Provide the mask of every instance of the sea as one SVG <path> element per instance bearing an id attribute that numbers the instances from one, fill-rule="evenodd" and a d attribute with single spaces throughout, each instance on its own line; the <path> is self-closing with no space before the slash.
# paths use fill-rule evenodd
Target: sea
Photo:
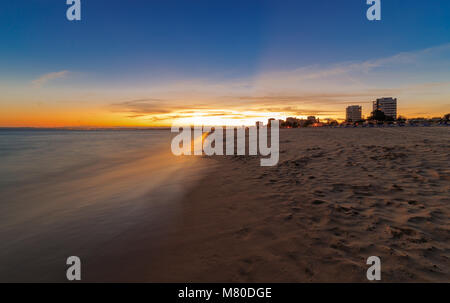
<path id="1" fill-rule="evenodd" d="M 197 157 L 183 156 L 179 157 L 172 155 L 170 146 L 172 135 L 169 130 L 150 129 L 144 130 L 62 130 L 6 129 L 0 131 L 0 282 L 66 282 L 67 257 L 78 256 L 83 264 L 83 280 L 122 281 L 145 281 L 145 273 L 151 270 L 151 255 L 157 254 L 167 235 L 175 229 L 177 221 L 182 217 L 183 198 L 193 186 L 197 185 L 211 168 Z M 127 264 L 127 268 L 117 268 L 121 264 Z"/>

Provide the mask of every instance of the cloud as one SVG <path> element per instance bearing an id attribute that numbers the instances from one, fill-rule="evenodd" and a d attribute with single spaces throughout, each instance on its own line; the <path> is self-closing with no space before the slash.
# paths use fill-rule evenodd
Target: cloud
<path id="1" fill-rule="evenodd" d="M 124 112 L 131 113 L 130 117 L 134 117 L 137 118 L 148 115 L 167 114 L 179 109 L 183 109 L 184 107 L 174 105 L 175 101 L 171 101 L 163 99 L 151 98 L 142 98 L 144 99 L 129 100 L 112 104 L 111 103 L 111 107 L 113 112 Z"/>
<path id="2" fill-rule="evenodd" d="M 126 113 L 135 118 L 146 116 L 155 121 L 177 118 L 179 114 L 194 117 L 203 112 L 213 116 L 239 117 L 236 112 L 275 112 L 298 116 L 315 115 L 324 115 L 343 116 L 345 112 L 345 105 L 362 104 L 366 113 L 371 110 L 371 102 L 375 97 L 394 96 L 399 98 L 402 110 L 417 107 L 427 107 L 435 111 L 439 108 L 446 106 L 445 100 L 450 96 L 450 43 L 439 46 L 408 52 L 399 53 L 388 57 L 352 62 L 339 62 L 328 65 L 312 65 L 283 70 L 262 71 L 254 76 L 231 79 L 186 79 L 150 86 L 147 97 L 113 104 L 113 111 Z M 249 113 L 248 116 L 255 117 Z"/>
<path id="3" fill-rule="evenodd" d="M 34 87 L 40 87 L 44 85 L 46 83 L 52 80 L 63 78 L 68 74 L 68 71 L 67 70 L 63 70 L 63 71 L 47 73 L 42 75 L 36 79 L 35 79 L 31 82 Z"/>

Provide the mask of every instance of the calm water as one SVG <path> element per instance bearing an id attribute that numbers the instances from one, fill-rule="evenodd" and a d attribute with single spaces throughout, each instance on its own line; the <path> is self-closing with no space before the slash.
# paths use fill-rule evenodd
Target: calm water
<path id="1" fill-rule="evenodd" d="M 145 272 L 150 270 L 151 254 L 158 254 L 158 247 L 164 240 L 164 235 L 171 232 L 180 216 L 180 201 L 186 191 L 200 179 L 205 169 L 195 157 L 175 157 L 170 152 L 170 132 L 163 130 L 125 131 L 0 131 L 0 281 L 65 281 L 66 257 L 73 255 L 81 257 L 83 265 L 83 280 L 145 280 Z M 111 264 L 119 261 L 123 269 Z"/>

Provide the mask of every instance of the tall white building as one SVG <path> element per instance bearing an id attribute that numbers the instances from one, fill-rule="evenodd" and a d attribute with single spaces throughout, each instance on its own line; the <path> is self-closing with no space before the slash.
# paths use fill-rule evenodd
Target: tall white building
<path id="1" fill-rule="evenodd" d="M 397 118 L 397 100 L 398 99 L 389 97 L 390 98 L 380 98 L 375 101 L 373 101 L 373 111 L 378 110 L 384 112 L 385 116 L 395 119 Z"/>
<path id="2" fill-rule="evenodd" d="M 362 120 L 362 107 L 357 105 L 351 105 L 353 106 L 348 106 L 346 109 L 346 121 L 350 122 L 354 122 Z"/>

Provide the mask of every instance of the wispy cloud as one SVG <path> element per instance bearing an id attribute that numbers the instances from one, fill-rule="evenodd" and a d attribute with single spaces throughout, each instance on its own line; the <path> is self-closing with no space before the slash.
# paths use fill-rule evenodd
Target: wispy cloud
<path id="1" fill-rule="evenodd" d="M 388 57 L 355 62 L 340 62 L 326 66 L 314 65 L 275 71 L 263 71 L 253 77 L 221 80 L 207 79 L 191 79 L 167 83 L 151 89 L 150 97 L 113 104 L 113 111 L 126 113 L 130 117 L 141 118 L 146 116 L 153 121 L 170 120 L 181 114 L 185 116 L 197 116 L 199 112 L 205 112 L 213 117 L 213 110 L 228 110 L 238 112 L 277 112 L 301 116 L 312 115 L 329 116 L 343 116 L 345 105 L 362 104 L 367 113 L 370 109 L 370 103 L 374 98 L 382 96 L 394 96 L 399 98 L 402 110 L 421 106 L 430 111 L 438 110 L 447 103 L 443 101 L 450 96 L 450 43 L 439 46 L 415 51 L 401 53 Z M 237 113 L 221 112 L 218 114 L 235 117 Z"/>
<path id="2" fill-rule="evenodd" d="M 31 82 L 34 87 L 41 87 L 46 83 L 52 80 L 63 78 L 69 73 L 67 70 L 62 70 L 64 71 L 53 72 L 41 75 L 36 79 L 35 79 Z"/>

